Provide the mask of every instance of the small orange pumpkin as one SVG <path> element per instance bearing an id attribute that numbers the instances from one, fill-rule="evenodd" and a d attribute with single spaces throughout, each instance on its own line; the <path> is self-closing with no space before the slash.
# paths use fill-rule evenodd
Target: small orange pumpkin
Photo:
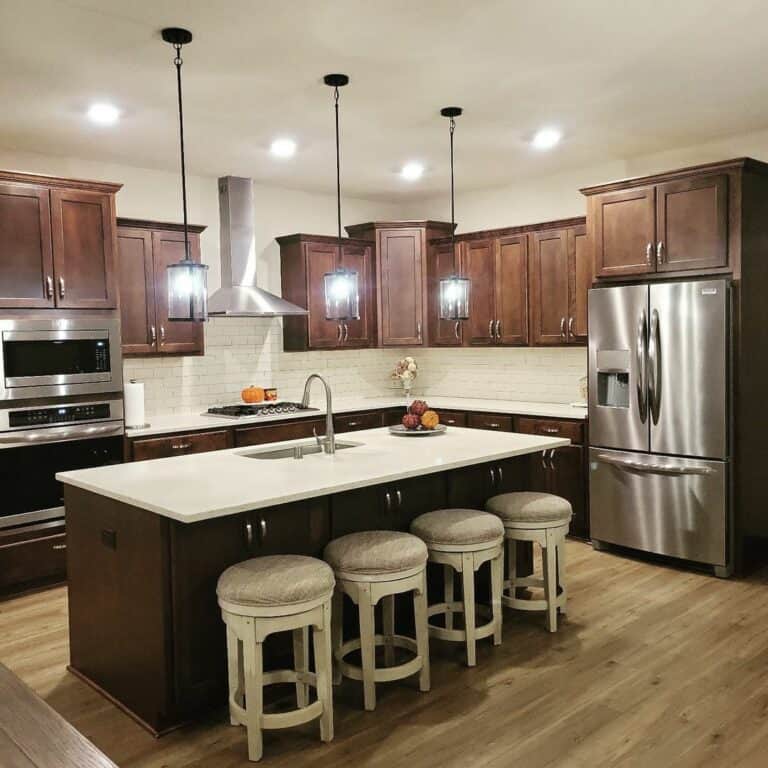
<path id="1" fill-rule="evenodd" d="M 242 390 L 241 393 L 242 400 L 246 403 L 250 404 L 263 402 L 265 398 L 265 392 L 263 388 L 251 385 Z"/>
<path id="2" fill-rule="evenodd" d="M 427 410 L 422 414 L 421 419 L 421 423 L 424 428 L 430 430 L 434 429 L 438 426 L 439 422 L 439 416 L 435 411 L 431 410 Z"/>

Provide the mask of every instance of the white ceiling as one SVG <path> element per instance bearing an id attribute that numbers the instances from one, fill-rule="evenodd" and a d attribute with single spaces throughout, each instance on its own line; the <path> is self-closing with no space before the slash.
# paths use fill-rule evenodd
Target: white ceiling
<path id="1" fill-rule="evenodd" d="M 178 166 L 173 50 L 159 39 L 159 29 L 170 24 L 188 27 L 196 37 L 184 54 L 185 109 L 189 171 L 196 173 L 249 175 L 264 182 L 312 190 L 334 190 L 332 92 L 320 82 L 325 72 L 348 72 L 352 83 L 341 94 L 343 186 L 347 194 L 378 198 L 441 193 L 447 188 L 447 124 L 439 108 L 454 103 L 466 108 L 456 130 L 457 183 L 463 190 L 502 184 L 522 177 L 693 144 L 719 137 L 768 127 L 768 80 L 764 63 L 768 40 L 768 3 L 757 0 L 421 0 L 73 0 L 0 0 L 0 147 L 175 170 Z M 116 127 L 98 129 L 83 118 L 84 109 L 94 100 L 111 100 L 125 112 Z M 566 138 L 556 150 L 542 154 L 527 146 L 532 133 L 543 125 L 558 125 Z M 277 161 L 267 153 L 271 140 L 278 135 L 294 136 L 300 147 L 294 159 Z M 396 173 L 407 160 L 424 161 L 428 171 L 418 183 L 405 183 Z"/>

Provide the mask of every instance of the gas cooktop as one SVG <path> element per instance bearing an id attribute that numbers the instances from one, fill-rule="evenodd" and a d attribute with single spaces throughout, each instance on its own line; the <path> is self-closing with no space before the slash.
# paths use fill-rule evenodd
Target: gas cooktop
<path id="1" fill-rule="evenodd" d="M 317 411 L 317 408 L 305 407 L 298 403 L 283 401 L 278 402 L 251 404 L 242 404 L 210 407 L 204 415 L 232 418 L 257 417 L 262 417 L 305 412 Z"/>

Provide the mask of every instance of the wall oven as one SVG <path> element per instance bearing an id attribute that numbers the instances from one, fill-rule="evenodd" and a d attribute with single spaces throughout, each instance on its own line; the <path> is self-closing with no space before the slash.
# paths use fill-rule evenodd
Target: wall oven
<path id="1" fill-rule="evenodd" d="M 0 529 L 64 517 L 62 485 L 54 478 L 57 472 L 114 464 L 122 462 L 124 425 L 122 396 L 111 398 L 51 403 L 0 410 Z"/>
<path id="2" fill-rule="evenodd" d="M 0 401 L 40 398 L 57 398 L 122 391 L 122 364 L 119 321 L 114 315 L 88 317 L 0 317 Z"/>

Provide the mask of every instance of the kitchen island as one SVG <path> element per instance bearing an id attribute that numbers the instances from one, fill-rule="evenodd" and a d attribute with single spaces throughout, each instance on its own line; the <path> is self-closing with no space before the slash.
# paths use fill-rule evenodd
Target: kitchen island
<path id="1" fill-rule="evenodd" d="M 224 633 L 214 589 L 220 573 L 232 564 L 257 555 L 284 553 L 319 555 L 328 540 L 357 530 L 407 529 L 412 519 L 421 513 L 446 506 L 481 508 L 487 498 L 497 493 L 526 488 L 528 456 L 569 444 L 567 439 L 453 428 L 443 435 L 397 438 L 384 429 L 361 430 L 338 441 L 347 445 L 331 455 L 315 452 L 294 460 L 293 449 L 298 445 L 313 448 L 306 440 L 191 455 L 62 473 L 56 477 L 64 483 L 67 524 L 69 591 L 70 670 L 100 690 L 154 734 L 163 733 L 226 700 L 226 661 Z"/>

